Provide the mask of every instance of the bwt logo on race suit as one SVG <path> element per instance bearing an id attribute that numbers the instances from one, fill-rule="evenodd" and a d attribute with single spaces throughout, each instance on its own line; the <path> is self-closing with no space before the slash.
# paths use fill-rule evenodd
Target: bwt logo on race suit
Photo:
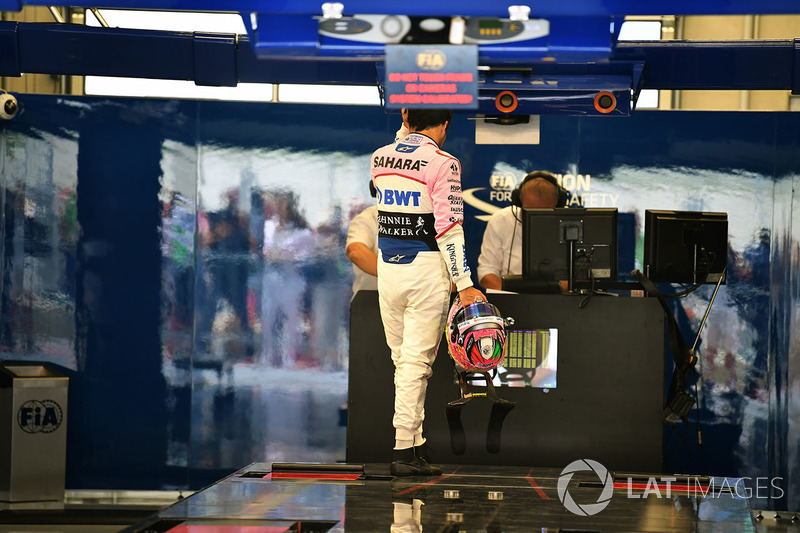
<path id="1" fill-rule="evenodd" d="M 405 191 L 389 189 L 377 189 L 377 199 L 379 204 L 386 205 L 410 206 L 412 205 L 418 207 L 421 194 L 419 191 Z"/>
<path id="2" fill-rule="evenodd" d="M 27 433 L 51 433 L 59 428 L 63 420 L 63 412 L 59 404 L 52 400 L 31 400 L 24 403 L 20 408 L 17 414 L 17 421 L 20 428 Z"/>

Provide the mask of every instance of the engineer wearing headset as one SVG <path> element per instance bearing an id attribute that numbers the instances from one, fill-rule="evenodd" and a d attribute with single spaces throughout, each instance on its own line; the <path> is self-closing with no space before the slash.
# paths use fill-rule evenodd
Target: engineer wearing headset
<path id="1" fill-rule="evenodd" d="M 512 192 L 511 205 L 495 213 L 489 218 L 483 238 L 478 264 L 479 285 L 485 289 L 502 289 L 502 275 L 518 275 L 522 273 L 522 229 L 520 212 L 522 208 L 543 208 L 566 207 L 568 193 L 558 182 L 554 175 L 545 171 L 534 171 L 527 174 L 519 186 Z"/>

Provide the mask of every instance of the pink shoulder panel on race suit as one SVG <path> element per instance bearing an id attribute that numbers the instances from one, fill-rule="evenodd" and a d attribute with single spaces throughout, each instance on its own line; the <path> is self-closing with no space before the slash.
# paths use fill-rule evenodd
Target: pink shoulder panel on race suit
<path id="1" fill-rule="evenodd" d="M 433 140 L 422 134 L 412 133 L 396 143 L 382 147 L 374 152 L 371 164 L 373 181 L 378 191 L 379 227 L 379 245 L 383 261 L 400 264 L 412 263 L 419 253 L 437 252 L 442 254 L 451 277 L 459 290 L 472 286 L 469 269 L 466 263 L 463 229 L 463 206 L 460 163 L 455 157 L 441 150 Z"/>

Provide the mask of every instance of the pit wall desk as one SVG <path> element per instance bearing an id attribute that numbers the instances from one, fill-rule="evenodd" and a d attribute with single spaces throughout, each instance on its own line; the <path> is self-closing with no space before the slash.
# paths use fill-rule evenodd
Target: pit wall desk
<path id="1" fill-rule="evenodd" d="M 584 296 L 564 295 L 488 294 L 489 300 L 506 316 L 515 318 L 514 330 L 553 328 L 558 330 L 557 388 L 497 387 L 498 395 L 517 404 L 505 419 L 500 453 L 493 454 L 486 451 L 486 434 L 492 402 L 476 397 L 461 410 L 468 448 L 463 455 L 452 454 L 446 415 L 446 403 L 460 396 L 445 342 L 441 342 L 427 391 L 425 434 L 435 453 L 435 462 L 443 464 L 524 465 L 561 468 L 578 459 L 594 459 L 613 471 L 662 472 L 663 407 L 665 379 L 665 315 L 656 298 L 594 296 L 584 308 L 578 308 Z M 390 462 L 395 437 L 391 423 L 393 408 L 393 367 L 383 332 L 376 291 L 360 291 L 351 303 L 347 441 L 346 461 L 356 463 Z"/>

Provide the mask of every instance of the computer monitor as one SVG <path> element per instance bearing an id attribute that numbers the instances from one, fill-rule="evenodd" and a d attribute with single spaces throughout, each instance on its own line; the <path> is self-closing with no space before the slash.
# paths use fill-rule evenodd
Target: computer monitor
<path id="1" fill-rule="evenodd" d="M 617 208 L 523 208 L 522 213 L 522 279 L 532 281 L 568 281 L 570 291 L 575 280 L 617 279 Z"/>
<path id="2" fill-rule="evenodd" d="M 645 275 L 654 282 L 697 284 L 725 282 L 724 275 L 727 260 L 728 226 L 727 213 L 715 212 L 657 210 L 646 210 L 645 215 L 643 268 Z"/>

